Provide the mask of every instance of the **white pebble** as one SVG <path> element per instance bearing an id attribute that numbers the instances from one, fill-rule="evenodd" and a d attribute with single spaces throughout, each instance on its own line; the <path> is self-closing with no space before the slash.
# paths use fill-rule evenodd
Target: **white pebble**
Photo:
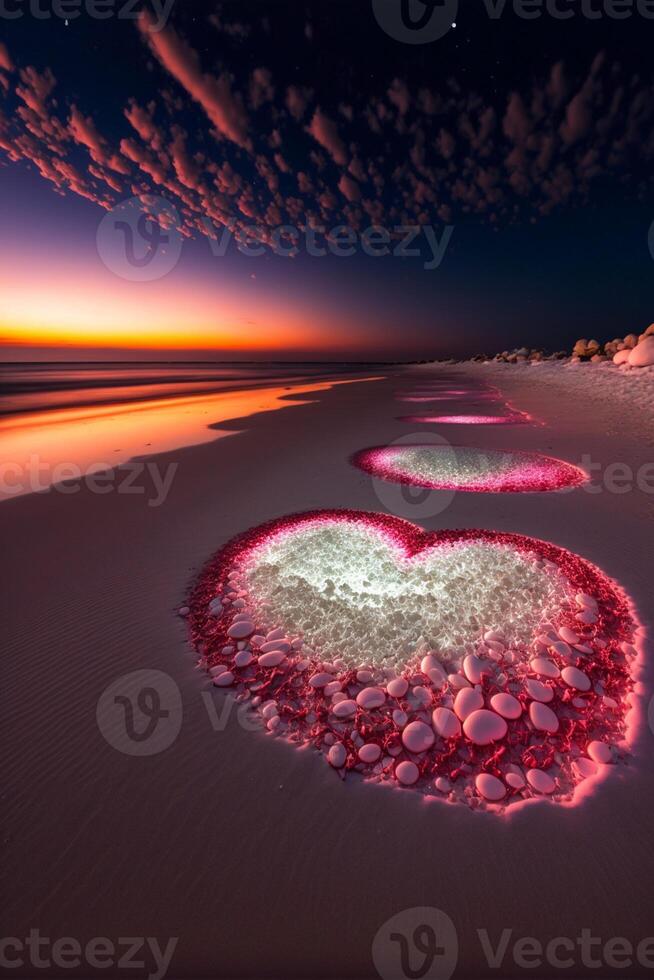
<path id="1" fill-rule="evenodd" d="M 453 711 L 444 707 L 437 707 L 432 713 L 432 721 L 433 727 L 436 733 L 443 738 L 447 739 L 457 737 L 461 732 L 461 723 Z"/>
<path id="2" fill-rule="evenodd" d="M 266 642 L 261 646 L 261 653 L 266 654 L 266 653 L 279 651 L 287 654 L 291 651 L 291 646 L 289 642 L 285 640 L 277 640 Z"/>
<path id="3" fill-rule="evenodd" d="M 209 673 L 211 677 L 215 677 L 221 674 L 226 672 L 228 668 L 223 664 L 217 664 L 209 669 Z"/>
<path id="4" fill-rule="evenodd" d="M 381 747 L 374 743 L 366 743 L 359 749 L 358 754 L 360 760 L 367 764 L 373 764 L 378 761 L 381 755 Z"/>
<path id="5" fill-rule="evenodd" d="M 459 719 L 463 721 L 474 711 L 480 709 L 483 705 L 483 697 L 481 693 L 473 688 L 464 688 L 457 693 L 454 702 L 454 710 Z"/>
<path id="6" fill-rule="evenodd" d="M 309 685 L 314 688 L 323 688 L 332 681 L 332 675 L 326 672 L 320 672 L 312 675 L 309 679 Z"/>
<path id="7" fill-rule="evenodd" d="M 376 709 L 385 703 L 386 697 L 384 691 L 379 688 L 373 687 L 363 689 L 357 696 L 356 701 L 358 705 L 366 710 Z"/>
<path id="8" fill-rule="evenodd" d="M 464 658 L 463 667 L 465 675 L 471 684 L 479 684 L 483 676 L 490 672 L 489 665 L 473 654 L 470 654 Z"/>
<path id="9" fill-rule="evenodd" d="M 331 697 L 337 693 L 341 692 L 342 686 L 340 681 L 336 680 L 325 685 L 323 692 L 326 697 Z"/>
<path id="10" fill-rule="evenodd" d="M 408 682 L 405 678 L 397 677 L 388 682 L 386 689 L 389 696 L 396 698 L 400 698 L 404 697 L 408 689 Z"/>
<path id="11" fill-rule="evenodd" d="M 253 634 L 255 626 L 250 620 L 242 620 L 236 622 L 228 629 L 227 634 L 231 639 L 244 639 Z"/>
<path id="12" fill-rule="evenodd" d="M 523 776 L 518 773 L 514 772 L 508 772 L 505 776 L 506 783 L 512 788 L 516 789 L 520 789 L 524 787 L 525 783 Z"/>
<path id="13" fill-rule="evenodd" d="M 239 651 L 235 656 L 234 659 L 235 666 L 241 668 L 248 666 L 251 662 L 253 658 L 252 652 L 248 650 Z"/>
<path id="14" fill-rule="evenodd" d="M 406 749 L 415 753 L 424 752 L 432 746 L 435 740 L 434 732 L 431 727 L 421 721 L 414 721 L 407 725 L 402 732 L 402 741 Z"/>
<path id="15" fill-rule="evenodd" d="M 349 699 L 345 699 L 333 706 L 332 710 L 334 715 L 339 718 L 346 718 L 355 714 L 357 708 L 356 701 Z"/>
<path id="16" fill-rule="evenodd" d="M 441 776 L 436 778 L 434 782 L 435 787 L 439 792 L 444 793 L 449 793 L 451 789 L 451 782 L 445 777 Z"/>
<path id="17" fill-rule="evenodd" d="M 561 639 L 569 644 L 574 645 L 579 643 L 579 637 L 577 633 L 568 627 L 564 626 L 559 629 L 559 635 Z"/>
<path id="18" fill-rule="evenodd" d="M 587 747 L 588 756 L 596 763 L 604 765 L 609 764 L 613 761 L 612 753 L 609 745 L 601 741 L 595 740 L 589 743 Z"/>
<path id="19" fill-rule="evenodd" d="M 539 769 L 531 769 L 527 771 L 527 780 L 530 786 L 539 793 L 546 794 L 551 794 L 556 787 L 554 779 L 547 773 Z"/>
<path id="20" fill-rule="evenodd" d="M 588 778 L 597 774 L 597 767 L 595 763 L 589 759 L 584 757 L 581 757 L 573 762 L 573 768 L 580 778 Z"/>
<path id="21" fill-rule="evenodd" d="M 550 734 L 554 734 L 559 729 L 559 721 L 556 715 L 547 705 L 537 701 L 533 701 L 530 706 L 529 711 L 530 718 L 535 728 L 540 731 L 544 731 Z"/>
<path id="22" fill-rule="evenodd" d="M 554 691 L 550 686 L 538 680 L 529 677 L 525 682 L 525 686 L 528 694 L 533 700 L 545 703 L 550 702 L 554 696 Z"/>
<path id="23" fill-rule="evenodd" d="M 555 678 L 559 677 L 560 673 L 559 669 L 554 662 L 548 659 L 538 657 L 540 658 L 535 658 L 530 661 L 530 668 L 536 673 L 549 678 Z"/>
<path id="24" fill-rule="evenodd" d="M 481 796 L 490 801 L 497 801 L 503 798 L 506 794 L 506 789 L 501 780 L 489 773 L 480 773 L 475 780 L 475 785 Z"/>
<path id="25" fill-rule="evenodd" d="M 413 762 L 407 761 L 403 761 L 396 766 L 395 775 L 398 781 L 403 785 L 413 785 L 417 780 L 419 776 L 419 772 L 418 768 Z"/>
<path id="26" fill-rule="evenodd" d="M 400 709 L 395 709 L 392 714 L 393 721 L 395 725 L 399 728 L 403 728 L 407 724 L 408 718 L 407 713 Z"/>
<path id="27" fill-rule="evenodd" d="M 286 655 L 281 651 L 272 651 L 261 655 L 258 659 L 258 664 L 263 667 L 270 668 L 275 667 L 282 663 L 286 658 Z"/>
<path id="28" fill-rule="evenodd" d="M 519 701 L 515 697 L 508 693 L 498 693 L 493 696 L 490 702 L 492 709 L 504 718 L 512 720 L 519 718 L 522 713 L 522 707 Z"/>
<path id="29" fill-rule="evenodd" d="M 474 711 L 465 718 L 463 729 L 466 736 L 477 745 L 487 745 L 504 737 L 508 731 L 506 721 L 495 712 L 485 709 Z"/>
<path id="30" fill-rule="evenodd" d="M 228 670 L 212 678 L 214 686 L 222 687 L 226 687 L 231 685 L 234 681 L 234 674 Z"/>
<path id="31" fill-rule="evenodd" d="M 373 679 L 373 675 L 371 671 L 366 669 L 361 669 L 356 673 L 357 680 L 361 683 L 367 684 Z"/>
<path id="32" fill-rule="evenodd" d="M 591 682 L 587 675 L 576 667 L 568 666 L 562 670 L 561 675 L 563 680 L 568 686 L 580 691 L 584 692 L 589 690 L 591 686 Z"/>
<path id="33" fill-rule="evenodd" d="M 338 742 L 331 746 L 327 756 L 329 763 L 335 768 L 342 768 L 345 764 L 347 756 L 347 752 L 343 743 Z"/>

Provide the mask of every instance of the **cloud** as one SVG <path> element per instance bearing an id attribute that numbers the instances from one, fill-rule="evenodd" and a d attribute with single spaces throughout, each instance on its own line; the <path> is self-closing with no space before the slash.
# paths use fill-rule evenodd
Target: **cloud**
<path id="1" fill-rule="evenodd" d="M 338 132 L 338 128 L 335 122 L 318 108 L 313 115 L 308 131 L 314 138 L 330 155 L 336 163 L 343 166 L 347 165 L 349 158 L 346 147 Z"/>
<path id="2" fill-rule="evenodd" d="M 202 72 L 197 54 L 170 26 L 154 33 L 154 16 L 145 8 L 139 18 L 138 23 L 143 36 L 153 53 L 164 67 L 205 111 L 208 117 L 221 135 L 244 149 L 251 149 L 251 142 L 248 136 L 249 120 L 241 99 L 232 91 L 230 78 L 225 72 L 218 77 Z"/>

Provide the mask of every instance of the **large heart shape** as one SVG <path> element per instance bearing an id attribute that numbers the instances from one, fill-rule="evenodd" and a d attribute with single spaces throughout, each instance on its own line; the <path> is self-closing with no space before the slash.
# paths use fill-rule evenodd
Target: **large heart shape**
<path id="1" fill-rule="evenodd" d="M 558 459 L 533 452 L 480 449 L 460 446 L 405 444 L 375 447 L 360 451 L 351 458 L 354 465 L 379 478 L 406 485 L 435 489 L 481 492 L 520 492 L 551 491 L 567 487 L 579 486 L 588 480 L 588 475 L 580 468 Z"/>
<path id="2" fill-rule="evenodd" d="M 354 769 L 369 778 L 415 786 L 424 792 L 471 806 L 498 809 L 542 794 L 561 803 L 576 800 L 579 783 L 589 787 L 623 757 L 627 739 L 637 623 L 624 592 L 595 566 L 562 548 L 524 536 L 477 530 L 428 532 L 392 516 L 345 511 L 322 511 L 288 517 L 256 528 L 229 543 L 206 567 L 189 601 L 191 634 L 216 687 L 233 688 L 260 713 L 268 731 L 302 744 L 312 743 L 340 773 Z"/>

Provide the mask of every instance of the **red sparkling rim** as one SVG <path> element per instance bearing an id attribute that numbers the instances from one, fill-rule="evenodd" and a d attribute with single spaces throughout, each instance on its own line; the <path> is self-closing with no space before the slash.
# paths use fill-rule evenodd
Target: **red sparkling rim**
<path id="1" fill-rule="evenodd" d="M 627 724 L 633 680 L 632 673 L 638 651 L 632 646 L 638 624 L 631 603 L 623 590 L 602 571 L 578 555 L 550 543 L 522 535 L 475 529 L 428 532 L 396 516 L 345 510 L 322 510 L 284 517 L 256 527 L 233 539 L 209 561 L 191 593 L 188 621 L 193 642 L 206 669 L 221 664 L 230 668 L 239 699 L 263 702 L 275 700 L 286 738 L 299 745 L 309 744 L 324 751 L 335 741 L 344 747 L 344 761 L 339 774 L 355 769 L 367 778 L 397 784 L 399 765 L 410 761 L 418 772 L 414 787 L 428 795 L 443 798 L 433 787 L 437 776 L 465 787 L 463 800 L 472 808 L 489 806 L 498 812 L 529 799 L 530 788 L 507 788 L 506 797 L 498 804 L 487 804 L 471 785 L 472 778 L 484 774 L 505 778 L 507 762 L 518 763 L 525 770 L 546 770 L 562 758 L 560 782 L 551 800 L 573 806 L 613 767 L 600 765 L 596 778 L 575 777 L 572 760 L 582 755 L 590 740 L 599 737 L 624 752 L 632 726 Z M 411 559 L 434 546 L 462 542 L 485 542 L 508 546 L 523 554 L 554 563 L 565 576 L 573 591 L 594 597 L 598 614 L 595 623 L 580 628 L 573 606 L 556 625 L 576 630 L 584 644 L 594 645 L 592 659 L 581 654 L 570 662 L 589 675 L 591 689 L 584 694 L 549 681 L 557 689 L 551 706 L 566 712 L 574 699 L 574 709 L 564 717 L 556 735 L 534 732 L 526 722 L 528 694 L 516 695 L 524 710 L 520 719 L 511 721 L 507 738 L 487 746 L 475 745 L 463 733 L 448 739 L 438 737 L 428 751 L 413 754 L 402 743 L 401 731 L 389 707 L 407 710 L 410 720 L 442 705 L 443 690 L 429 690 L 430 704 L 414 711 L 405 698 L 387 698 L 386 709 L 369 710 L 359 706 L 345 725 L 334 720 L 327 697 L 308 685 L 308 678 L 321 662 L 312 660 L 309 669 L 299 669 L 301 654 L 289 657 L 288 663 L 272 669 L 253 664 L 241 669 L 234 666 L 232 655 L 224 655 L 224 647 L 233 643 L 227 633 L 234 614 L 223 609 L 219 615 L 209 615 L 208 603 L 227 590 L 229 573 L 262 545 L 278 536 L 329 523 L 373 528 Z M 358 759 L 356 738 L 379 746 L 383 757 L 379 763 L 367 765 Z M 337 675 L 345 693 L 358 687 L 356 669 L 345 669 Z M 486 702 L 501 689 L 484 676 L 478 686 Z M 546 656 L 561 670 L 571 663 L 552 650 Z M 415 684 L 415 669 L 401 675 Z"/>
<path id="2" fill-rule="evenodd" d="M 404 449 L 429 449 L 438 454 L 456 453 L 457 449 L 484 454 L 484 450 L 468 447 L 413 444 L 403 444 L 399 446 L 373 447 L 359 451 L 351 457 L 352 464 L 376 477 L 392 482 L 429 489 L 454 490 L 465 492 L 541 492 L 579 486 L 589 480 L 588 474 L 580 468 L 564 461 L 534 452 L 493 450 L 488 454 L 495 457 L 511 457 L 515 462 L 515 468 L 505 474 L 501 471 L 464 482 L 448 479 L 431 479 L 414 474 L 403 467 L 401 456 Z M 393 454 L 397 454 L 398 458 L 393 459 Z"/>

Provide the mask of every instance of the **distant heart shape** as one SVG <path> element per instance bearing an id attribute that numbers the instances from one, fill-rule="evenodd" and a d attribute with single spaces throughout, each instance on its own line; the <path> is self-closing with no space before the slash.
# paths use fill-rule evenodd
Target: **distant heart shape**
<path id="1" fill-rule="evenodd" d="M 629 733 L 628 716 L 637 623 L 627 597 L 605 574 L 580 557 L 551 544 L 523 536 L 479 530 L 429 532 L 391 516 L 348 511 L 321 511 L 284 518 L 254 529 L 230 542 L 208 565 L 190 597 L 190 635 L 215 686 L 234 690 L 259 713 L 267 731 L 297 743 L 314 745 L 341 774 L 354 769 L 370 779 L 414 786 L 425 794 L 498 811 L 540 795 L 567 804 L 579 799 L 578 786 L 590 787 L 623 756 Z"/>

